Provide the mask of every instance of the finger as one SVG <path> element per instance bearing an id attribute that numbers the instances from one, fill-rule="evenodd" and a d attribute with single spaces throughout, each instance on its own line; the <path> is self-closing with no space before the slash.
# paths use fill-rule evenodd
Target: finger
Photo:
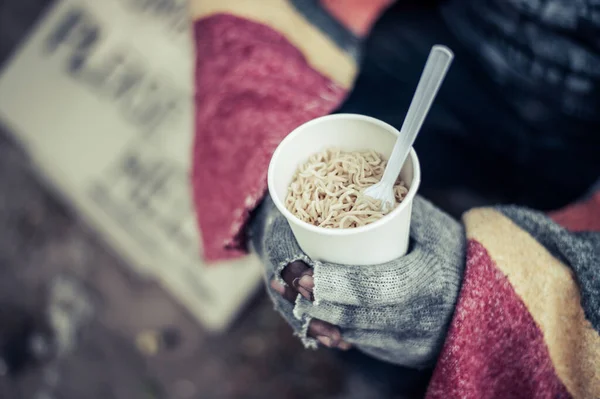
<path id="1" fill-rule="evenodd" d="M 308 300 L 313 300 L 313 293 L 314 281 L 312 276 L 314 271 L 302 261 L 297 261 L 290 264 L 283 270 L 282 275 L 283 280 L 291 287 Z"/>
<path id="2" fill-rule="evenodd" d="M 297 288 L 300 293 L 307 299 L 314 302 L 314 297 L 313 292 L 314 286 L 313 269 L 309 269 L 308 271 L 304 272 L 302 276 L 297 280 Z"/>
<path id="3" fill-rule="evenodd" d="M 323 345 L 330 348 L 335 348 L 343 350 L 347 350 L 351 348 L 351 345 L 342 339 L 340 328 L 322 320 L 314 319 L 310 322 L 307 335 L 318 340 Z"/>
<path id="4" fill-rule="evenodd" d="M 282 285 L 282 284 L 275 280 L 272 280 L 270 283 L 271 288 L 277 292 L 290 302 L 294 303 L 298 294 L 296 290 L 291 287 Z"/>
<path id="5" fill-rule="evenodd" d="M 338 344 L 338 349 L 345 351 L 346 351 L 352 348 L 352 345 L 349 343 L 345 341 L 341 341 L 339 345 Z"/>

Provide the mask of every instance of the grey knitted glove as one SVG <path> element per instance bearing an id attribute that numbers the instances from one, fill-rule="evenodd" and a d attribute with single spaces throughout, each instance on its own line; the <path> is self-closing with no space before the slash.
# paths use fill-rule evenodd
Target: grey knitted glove
<path id="1" fill-rule="evenodd" d="M 411 228 L 411 244 L 408 254 L 392 262 L 367 267 L 325 263 L 311 260 L 299 248 L 286 220 L 276 209 L 268 197 L 258 212 L 251 230 L 252 244 L 264 261 L 266 269 L 265 277 L 268 283 L 273 279 L 286 286 L 281 276 L 287 265 L 299 260 L 310 266 L 314 281 L 306 287 L 293 303 L 288 302 L 280 293 L 273 289 L 276 285 L 266 284 L 276 307 L 307 346 L 315 346 L 317 341 L 307 336 L 311 321 L 318 319 L 340 327 L 344 340 L 366 353 L 382 360 L 410 367 L 421 368 L 433 365 L 442 346 L 458 294 L 465 260 L 465 237 L 463 228 L 459 223 L 418 196 L 414 201 Z M 314 302 L 310 295 L 307 291 L 312 291 Z"/>

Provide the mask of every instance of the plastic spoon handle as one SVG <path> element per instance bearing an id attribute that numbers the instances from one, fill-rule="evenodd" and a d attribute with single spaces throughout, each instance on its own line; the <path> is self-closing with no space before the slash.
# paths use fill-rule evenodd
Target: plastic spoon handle
<path id="1" fill-rule="evenodd" d="M 419 82 L 397 140 L 394 147 L 383 176 L 382 181 L 388 182 L 393 185 L 397 178 L 424 121 L 449 68 L 454 56 L 451 50 L 444 46 L 438 45 L 434 45 L 430 53 Z"/>

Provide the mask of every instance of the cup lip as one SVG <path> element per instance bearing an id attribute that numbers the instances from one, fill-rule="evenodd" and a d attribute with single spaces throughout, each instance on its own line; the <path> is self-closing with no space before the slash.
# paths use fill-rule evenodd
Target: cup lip
<path id="1" fill-rule="evenodd" d="M 369 116 L 358 114 L 332 114 L 313 119 L 297 127 L 283 139 L 276 149 L 271 158 L 268 170 L 268 189 L 273 202 L 281 213 L 286 217 L 287 221 L 295 224 L 302 228 L 315 233 L 331 236 L 346 236 L 364 233 L 377 228 L 387 223 L 411 204 L 414 197 L 420 185 L 421 175 L 420 166 L 418 158 L 414 148 L 411 148 L 409 155 L 411 159 L 413 168 L 413 180 L 407 194 L 401 203 L 391 212 L 374 222 L 364 226 L 347 229 L 338 229 L 320 227 L 303 221 L 290 212 L 286 207 L 275 191 L 274 177 L 275 162 L 279 157 L 282 150 L 285 146 L 297 136 L 301 135 L 303 131 L 316 124 L 331 120 L 346 119 L 351 119 L 365 121 L 375 124 L 396 135 L 399 136 L 400 132 L 391 125 L 378 119 Z"/>

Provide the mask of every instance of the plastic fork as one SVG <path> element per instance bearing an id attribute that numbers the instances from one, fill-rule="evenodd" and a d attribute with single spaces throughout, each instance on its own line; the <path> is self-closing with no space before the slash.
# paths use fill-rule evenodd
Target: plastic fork
<path id="1" fill-rule="evenodd" d="M 434 45 L 429 55 L 411 103 L 401 129 L 400 134 L 395 144 L 381 181 L 366 189 L 363 194 L 381 201 L 382 210 L 391 209 L 395 202 L 394 186 L 403 165 L 419 132 L 450 66 L 454 56 L 450 49 L 441 45 Z"/>

